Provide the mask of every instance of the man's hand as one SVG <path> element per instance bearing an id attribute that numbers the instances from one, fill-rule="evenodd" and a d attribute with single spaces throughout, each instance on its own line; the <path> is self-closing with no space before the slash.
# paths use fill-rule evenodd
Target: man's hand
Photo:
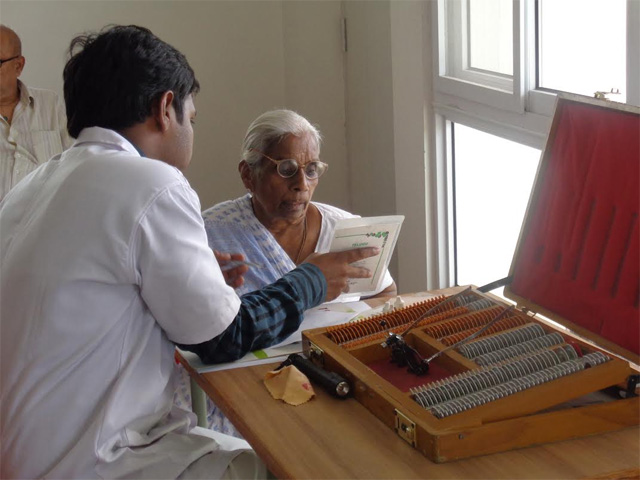
<path id="1" fill-rule="evenodd" d="M 325 301 L 330 301 L 334 299 L 342 293 L 348 292 L 348 278 L 369 278 L 373 275 L 368 269 L 349 265 L 363 259 L 380 254 L 380 249 L 376 247 L 368 247 L 351 250 L 322 254 L 313 254 L 304 261 L 315 265 L 321 270 L 325 277 L 327 284 L 327 293 Z"/>
<path id="2" fill-rule="evenodd" d="M 214 250 L 214 254 L 222 271 L 226 283 L 235 289 L 238 288 L 244 284 L 244 280 L 243 275 L 249 270 L 248 266 L 243 264 L 231 267 L 232 268 L 225 268 L 225 265 L 237 261 L 244 261 L 245 259 L 244 254 L 234 253 L 224 253 Z"/>

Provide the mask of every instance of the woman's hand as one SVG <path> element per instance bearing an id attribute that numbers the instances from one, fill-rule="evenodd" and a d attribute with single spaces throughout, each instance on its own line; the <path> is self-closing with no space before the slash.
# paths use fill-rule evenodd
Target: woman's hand
<path id="1" fill-rule="evenodd" d="M 214 254 L 222 271 L 226 283 L 230 286 L 236 289 L 244 284 L 244 280 L 243 276 L 250 268 L 245 264 L 238 265 L 234 263 L 238 261 L 242 262 L 246 261 L 244 255 L 239 253 L 224 253 L 214 250 Z M 225 268 L 226 265 L 230 265 L 230 267 Z"/>

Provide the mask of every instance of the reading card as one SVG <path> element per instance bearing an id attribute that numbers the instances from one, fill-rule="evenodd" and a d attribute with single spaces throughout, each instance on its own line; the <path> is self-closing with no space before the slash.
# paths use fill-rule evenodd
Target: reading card
<path id="1" fill-rule="evenodd" d="M 379 288 L 391 258 L 404 217 L 400 215 L 390 216 L 370 217 L 341 219 L 337 221 L 330 249 L 331 252 L 335 252 L 364 247 L 379 247 L 381 251 L 378 255 L 354 263 L 354 265 L 361 266 L 369 269 L 373 274 L 372 278 L 355 279 L 349 279 L 349 294 L 356 294 L 364 296 L 374 294 Z"/>

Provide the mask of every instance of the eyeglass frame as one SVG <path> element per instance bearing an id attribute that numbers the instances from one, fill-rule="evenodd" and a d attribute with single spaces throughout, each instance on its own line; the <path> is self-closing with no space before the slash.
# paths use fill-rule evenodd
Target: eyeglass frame
<path id="1" fill-rule="evenodd" d="M 319 160 L 313 160 L 302 166 L 297 160 L 293 159 L 283 159 L 277 160 L 270 157 L 263 152 L 256 149 L 250 149 L 250 150 L 260 154 L 272 162 L 276 164 L 276 171 L 280 177 L 286 179 L 294 177 L 298 172 L 302 168 L 305 178 L 309 180 L 316 180 L 320 178 L 328 169 L 329 165 Z M 297 167 L 294 173 L 289 176 L 285 176 L 280 172 L 279 167 L 281 163 L 287 161 L 294 161 Z M 306 170 L 306 166 L 311 164 L 315 163 L 323 167 L 323 172 L 315 177 L 308 177 Z"/>
<path id="2" fill-rule="evenodd" d="M 19 55 L 14 56 L 7 59 L 0 59 L 0 67 L 5 63 L 16 59 L 21 57 L 22 55 L 19 54 Z"/>

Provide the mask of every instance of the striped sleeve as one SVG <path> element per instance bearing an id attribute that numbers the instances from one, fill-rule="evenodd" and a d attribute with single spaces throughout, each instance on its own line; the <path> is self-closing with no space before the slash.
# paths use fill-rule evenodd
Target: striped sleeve
<path id="1" fill-rule="evenodd" d="M 210 340 L 196 345 L 179 345 L 180 348 L 196 353 L 204 363 L 219 363 L 237 360 L 249 352 L 270 346 L 280 342 L 297 330 L 303 318 L 304 311 L 321 303 L 326 295 L 327 286 L 323 273 L 314 265 L 305 263 L 285 275 L 277 281 L 259 290 L 243 295 L 238 315 L 224 332 Z"/>

